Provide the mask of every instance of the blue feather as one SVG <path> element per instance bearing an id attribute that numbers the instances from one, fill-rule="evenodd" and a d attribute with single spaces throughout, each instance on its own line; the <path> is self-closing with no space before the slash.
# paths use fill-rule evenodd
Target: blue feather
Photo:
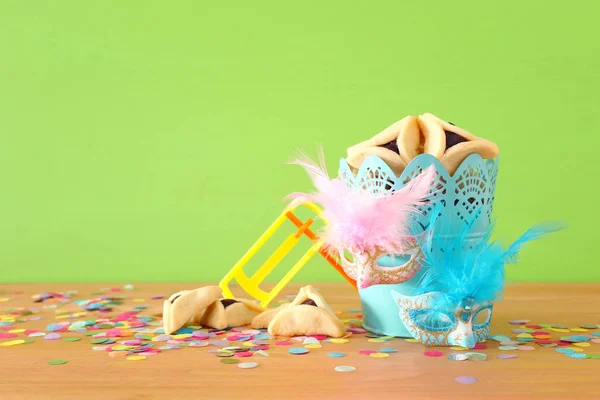
<path id="1" fill-rule="evenodd" d="M 537 225 L 527 231 L 506 249 L 499 243 L 491 240 L 494 224 L 490 224 L 486 231 L 472 240 L 476 241 L 465 246 L 468 235 L 480 211 L 479 209 L 458 234 L 451 234 L 450 228 L 441 226 L 434 229 L 435 220 L 428 225 L 425 239 L 419 245 L 424 254 L 425 266 L 429 267 L 423 275 L 419 284 L 418 294 L 433 292 L 442 293 L 436 299 L 432 308 L 449 311 L 454 310 L 462 304 L 465 299 L 470 298 L 476 303 L 481 304 L 499 299 L 502 294 L 505 282 L 505 264 L 510 264 L 516 262 L 516 258 L 525 243 L 539 239 L 550 233 L 558 231 L 565 227 L 561 223 L 549 222 Z"/>
<path id="2" fill-rule="evenodd" d="M 557 222 L 546 222 L 537 225 L 531 228 L 527 231 L 512 244 L 509 247 L 505 253 L 505 263 L 508 264 L 516 263 L 518 254 L 525 243 L 542 238 L 548 234 L 562 230 L 566 227 L 563 223 Z"/>

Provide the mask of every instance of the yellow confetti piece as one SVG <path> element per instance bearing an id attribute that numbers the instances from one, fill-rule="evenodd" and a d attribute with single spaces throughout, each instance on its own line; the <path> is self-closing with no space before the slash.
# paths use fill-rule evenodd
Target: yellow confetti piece
<path id="1" fill-rule="evenodd" d="M 392 339 L 395 337 L 391 336 L 381 336 L 380 339 L 385 339 L 383 340 L 388 339 Z"/>
<path id="2" fill-rule="evenodd" d="M 385 340 L 374 338 L 370 338 L 372 339 L 368 339 L 368 342 L 375 343 L 381 343 L 385 342 Z"/>
<path id="3" fill-rule="evenodd" d="M 6 302 L 10 300 L 10 298 L 0 298 L 0 302 Z"/>
<path id="4" fill-rule="evenodd" d="M 188 338 L 192 336 L 191 334 L 179 334 L 175 335 L 172 335 L 172 339 L 176 339 L 176 340 Z"/>
<path id="5" fill-rule="evenodd" d="M 534 337 L 530 334 L 526 333 L 519 333 L 521 334 L 517 335 L 517 338 L 532 338 Z"/>
<path id="6" fill-rule="evenodd" d="M 567 349 L 573 350 L 575 352 L 581 352 L 584 350 L 580 348 L 567 347 Z"/>
<path id="7" fill-rule="evenodd" d="M 112 350 L 119 351 L 128 350 L 132 348 L 131 346 L 119 345 L 115 345 L 117 346 L 112 346 Z"/>
<path id="8" fill-rule="evenodd" d="M 25 343 L 25 341 L 23 340 L 11 340 L 13 341 L 9 341 L 0 343 L 0 346 L 7 347 L 11 346 L 18 345 Z"/>
<path id="9" fill-rule="evenodd" d="M 315 349 L 322 348 L 322 345 L 320 344 L 308 344 L 304 346 L 305 348 L 310 349 Z"/>
<path id="10" fill-rule="evenodd" d="M 146 358 L 146 356 L 129 356 L 125 358 L 130 361 L 134 361 L 145 360 Z"/>
<path id="11" fill-rule="evenodd" d="M 333 338 L 329 340 L 331 341 L 329 342 L 336 344 L 341 344 L 349 342 L 349 340 L 348 339 L 338 338 Z"/>
<path id="12" fill-rule="evenodd" d="M 407 342 L 413 343 L 417 343 L 419 342 L 418 340 L 413 338 L 408 338 L 410 339 L 403 339 Z"/>
<path id="13" fill-rule="evenodd" d="M 582 328 L 569 328 L 570 331 L 575 332 L 588 332 L 588 329 Z"/>
<path id="14" fill-rule="evenodd" d="M 547 329 L 555 332 L 559 332 L 563 333 L 570 332 L 569 329 L 555 328 L 549 328 Z"/>
<path id="15" fill-rule="evenodd" d="M 580 342 L 582 343 L 573 343 L 573 346 L 584 347 L 590 347 L 590 343 L 584 342 Z"/>
<path id="16" fill-rule="evenodd" d="M 55 319 L 65 319 L 69 317 L 69 315 L 67 314 L 63 314 L 65 315 L 61 315 L 55 316 Z"/>
<path id="17" fill-rule="evenodd" d="M 25 329 L 12 329 L 14 330 L 10 330 L 7 332 L 12 333 L 21 333 L 25 331 Z"/>
<path id="18" fill-rule="evenodd" d="M 76 312 L 78 313 L 74 313 L 73 316 L 74 317 L 76 318 L 79 317 L 87 315 L 87 312 Z"/>
<path id="19" fill-rule="evenodd" d="M 248 342 L 244 342 L 243 341 L 242 346 L 247 347 L 252 347 L 256 345 L 254 344 L 250 341 L 246 341 Z"/>
<path id="20" fill-rule="evenodd" d="M 459 351 L 463 351 L 468 350 L 468 348 L 460 346 L 453 346 L 449 348 L 452 350 Z"/>
<path id="21" fill-rule="evenodd" d="M 379 353 L 373 353 L 369 354 L 370 357 L 375 358 L 388 358 L 389 356 L 389 354 L 387 353 L 381 353 L 377 352 Z"/>

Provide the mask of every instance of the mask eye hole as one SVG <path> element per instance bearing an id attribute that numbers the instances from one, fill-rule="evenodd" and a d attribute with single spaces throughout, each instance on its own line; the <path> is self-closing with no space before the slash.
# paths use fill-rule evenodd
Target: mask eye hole
<path id="1" fill-rule="evenodd" d="M 490 323 L 492 312 L 492 306 L 490 305 L 485 307 L 484 307 L 477 311 L 473 318 L 473 326 L 475 330 L 481 329 L 485 327 Z"/>
<path id="2" fill-rule="evenodd" d="M 447 331 L 452 329 L 456 326 L 456 321 L 454 315 L 441 311 L 437 311 L 433 309 L 408 309 L 407 314 L 419 329 L 436 332 L 443 331 Z"/>

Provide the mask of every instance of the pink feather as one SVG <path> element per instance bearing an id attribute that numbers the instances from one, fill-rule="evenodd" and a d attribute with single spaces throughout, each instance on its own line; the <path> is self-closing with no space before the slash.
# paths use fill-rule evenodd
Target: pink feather
<path id="1" fill-rule="evenodd" d="M 323 209 L 323 218 L 329 222 L 322 233 L 325 240 L 325 246 L 332 249 L 345 248 L 355 252 L 362 252 L 371 254 L 377 250 L 389 254 L 397 254 L 401 247 L 402 235 L 408 234 L 409 214 L 417 211 L 416 206 L 424 203 L 435 176 L 435 167 L 431 167 L 415 178 L 406 186 L 390 194 L 376 196 L 364 191 L 348 187 L 338 178 L 330 179 L 325 164 L 323 152 L 319 150 L 319 165 L 305 154 L 301 152 L 299 158 L 289 163 L 302 166 L 310 176 L 317 191 L 313 193 L 293 193 L 286 197 L 297 202 L 308 201 L 319 204 Z"/>

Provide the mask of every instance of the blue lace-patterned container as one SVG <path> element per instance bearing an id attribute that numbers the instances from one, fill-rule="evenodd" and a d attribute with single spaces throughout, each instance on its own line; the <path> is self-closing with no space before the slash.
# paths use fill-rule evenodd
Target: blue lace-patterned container
<path id="1" fill-rule="evenodd" d="M 400 177 L 396 176 L 386 163 L 378 157 L 373 156 L 366 159 L 355 175 L 344 159 L 340 160 L 340 176 L 346 185 L 378 195 L 382 195 L 401 188 L 422 171 L 432 165 L 436 167 L 436 177 L 431 189 L 432 197 L 445 205 L 436 225 L 445 226 L 447 232 L 460 232 L 463 226 L 472 218 L 475 210 L 482 209 L 470 232 L 470 236 L 463 242 L 463 246 L 470 246 L 469 242 L 482 236 L 491 221 L 498 168 L 498 159 L 484 159 L 476 154 L 469 155 L 451 177 L 439 160 L 429 154 L 421 154 L 412 160 L 405 169 Z M 426 271 L 424 266 L 416 276 L 408 281 L 397 284 L 377 284 L 358 291 L 361 301 L 364 328 L 377 334 L 402 337 L 411 337 L 404 325 L 399 317 L 398 308 L 391 295 L 392 291 L 409 296 L 415 295 L 415 289 L 420 277 Z M 402 265 L 407 260 L 402 256 L 384 256 L 377 261 L 381 267 L 392 267 Z M 418 207 L 422 214 L 417 218 L 421 228 L 425 229 L 431 217 L 432 206 L 425 205 Z"/>

